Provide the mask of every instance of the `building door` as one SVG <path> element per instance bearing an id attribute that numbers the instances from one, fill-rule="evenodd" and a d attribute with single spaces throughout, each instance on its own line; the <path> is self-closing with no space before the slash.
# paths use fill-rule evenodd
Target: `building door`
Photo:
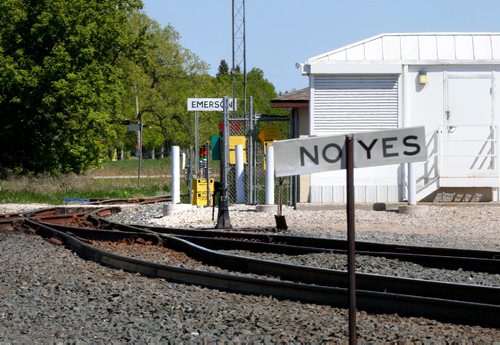
<path id="1" fill-rule="evenodd" d="M 477 76 L 447 76 L 447 100 L 445 108 L 445 125 L 443 129 L 443 162 L 441 176 L 446 177 L 487 177 L 495 174 L 495 136 L 496 136 L 493 118 L 493 83 L 491 75 Z"/>

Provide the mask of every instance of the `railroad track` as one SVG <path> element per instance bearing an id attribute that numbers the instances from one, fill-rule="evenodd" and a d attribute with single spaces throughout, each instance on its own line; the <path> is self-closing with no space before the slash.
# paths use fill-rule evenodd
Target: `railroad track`
<path id="1" fill-rule="evenodd" d="M 249 231 L 257 232 L 261 229 L 240 229 L 240 231 L 222 231 L 210 229 L 197 230 L 156 227 L 141 225 L 129 226 L 111 222 L 101 218 L 99 222 L 110 229 L 130 231 L 146 230 L 161 234 L 169 234 L 178 237 L 214 250 L 245 250 L 253 252 L 269 252 L 288 255 L 296 255 L 316 253 L 334 253 L 347 254 L 347 241 L 325 238 L 283 235 L 279 234 L 267 234 L 249 233 Z M 500 252 L 490 251 L 469 250 L 446 248 L 436 248 L 386 244 L 358 241 L 356 245 L 356 254 L 408 261 L 428 267 L 450 269 L 458 269 L 495 274 L 500 274 Z"/>
<path id="2" fill-rule="evenodd" d="M 345 252 L 345 241 L 290 236 L 274 234 L 252 234 L 242 231 L 188 230 L 125 225 L 107 221 L 106 217 L 120 210 L 117 208 L 108 207 L 95 209 L 91 212 L 87 209 L 50 209 L 23 215 L 23 225 L 28 226 L 44 237 L 55 238 L 82 257 L 111 267 L 177 282 L 197 285 L 245 294 L 271 295 L 278 298 L 347 308 L 347 273 L 343 271 L 307 267 L 226 254 L 216 250 L 238 249 L 275 252 L 293 255 L 320 252 Z M 357 309 L 375 313 L 395 313 L 408 316 L 422 316 L 447 322 L 462 323 L 500 328 L 500 288 L 438 282 L 358 273 L 357 278 Z M 460 267 L 470 261 L 475 263 L 469 266 L 487 272 L 498 272 L 500 253 L 449 249 L 396 246 L 360 242 L 356 244 L 358 253 L 363 252 L 367 255 L 384 256 L 422 262 L 445 261 L 444 267 Z M 177 267 L 124 256 L 100 249 L 88 241 L 122 242 L 141 239 L 140 243 L 149 243 L 181 252 L 198 261 L 233 272 L 251 273 L 254 277 L 242 276 L 235 273 L 220 273 Z"/>

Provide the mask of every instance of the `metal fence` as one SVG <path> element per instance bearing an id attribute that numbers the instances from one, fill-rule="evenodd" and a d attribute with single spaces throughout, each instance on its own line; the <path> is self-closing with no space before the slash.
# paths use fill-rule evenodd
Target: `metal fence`
<path id="1" fill-rule="evenodd" d="M 247 160 L 245 168 L 245 199 L 247 204 L 265 204 L 266 145 L 271 145 L 271 141 L 267 142 L 263 142 L 259 137 L 260 133 L 265 130 L 266 126 L 279 126 L 280 130 L 280 139 L 286 139 L 290 137 L 290 131 L 289 117 L 256 115 L 252 112 L 252 107 L 250 104 L 250 115 L 246 118 L 239 116 L 232 115 L 229 119 L 229 136 L 241 136 L 246 138 L 246 147 L 245 152 Z M 236 170 L 234 164 L 230 164 L 228 175 L 228 189 L 229 203 L 232 204 L 236 202 Z M 288 205 L 293 204 L 291 178 L 285 178 L 281 195 L 283 204 Z M 277 177 L 275 180 L 275 204 L 279 204 L 279 183 Z"/>

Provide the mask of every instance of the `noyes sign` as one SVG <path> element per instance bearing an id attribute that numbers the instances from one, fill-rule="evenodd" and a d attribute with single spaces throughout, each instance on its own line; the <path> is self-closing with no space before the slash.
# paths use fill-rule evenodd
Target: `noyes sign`
<path id="1" fill-rule="evenodd" d="M 352 134 L 354 149 L 354 168 L 394 164 L 427 160 L 427 148 L 425 142 L 425 127 L 411 127 L 406 128 L 374 132 L 369 132 Z M 284 176 L 297 175 L 334 170 L 346 169 L 345 154 L 345 135 L 335 136 L 317 137 L 276 141 L 273 143 L 275 159 L 275 170 L 276 176 Z"/>

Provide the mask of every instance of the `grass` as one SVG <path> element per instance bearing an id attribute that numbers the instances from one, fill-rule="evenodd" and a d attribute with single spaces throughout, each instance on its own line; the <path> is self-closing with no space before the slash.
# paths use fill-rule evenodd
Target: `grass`
<path id="1" fill-rule="evenodd" d="M 139 163 L 137 159 L 127 159 L 129 160 L 115 161 L 105 161 L 103 168 L 89 172 L 89 176 L 138 176 L 138 167 Z M 141 176 L 157 176 L 170 174 L 171 168 L 171 164 L 170 159 L 144 159 L 141 164 Z"/>
<path id="2" fill-rule="evenodd" d="M 128 160 L 118 161 L 106 161 L 102 168 L 91 171 L 84 175 L 68 175 L 56 177 L 50 176 L 22 177 L 11 177 L 0 181 L 0 203 L 43 203 L 55 205 L 64 204 L 65 198 L 134 198 L 158 196 L 170 194 L 171 184 L 171 164 L 170 159 L 144 159 L 141 164 L 141 173 L 140 186 L 138 186 L 138 160 L 133 158 Z M 188 188 L 184 182 L 181 172 L 181 194 L 188 194 Z M 212 171 L 218 171 L 218 162 L 210 162 Z M 184 202 L 189 202 L 188 197 L 181 196 Z"/>
<path id="3" fill-rule="evenodd" d="M 140 186 L 138 186 L 138 161 L 132 159 L 123 161 L 110 161 L 105 163 L 102 169 L 92 171 L 85 175 L 68 175 L 56 177 L 50 176 L 24 177 L 12 177 L 5 180 L 0 180 L 0 203 L 32 203 L 63 204 L 65 198 L 130 198 L 166 195 L 170 193 L 171 182 L 167 174 L 171 168 L 164 160 L 144 160 L 142 164 Z M 186 184 L 181 183 L 181 193 L 187 192 Z"/>

